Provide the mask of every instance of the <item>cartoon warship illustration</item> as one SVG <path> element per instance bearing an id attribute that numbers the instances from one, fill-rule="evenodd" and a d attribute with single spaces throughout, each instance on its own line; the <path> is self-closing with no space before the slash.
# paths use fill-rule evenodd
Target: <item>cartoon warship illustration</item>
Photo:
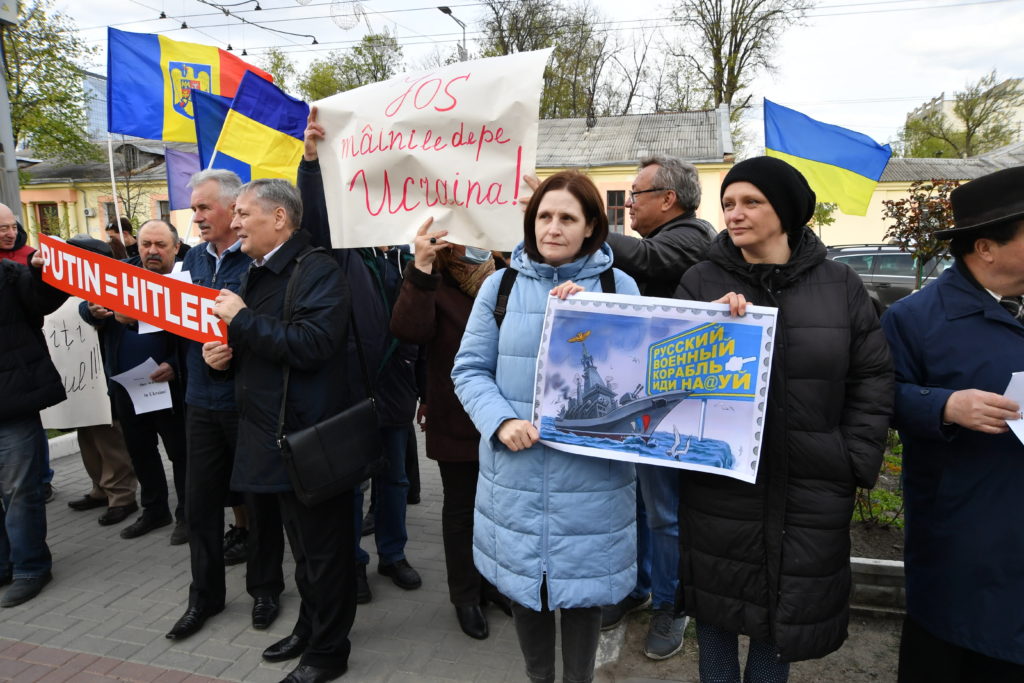
<path id="1" fill-rule="evenodd" d="M 576 396 L 570 396 L 554 421 L 554 428 L 580 436 L 604 438 L 622 441 L 630 437 L 640 437 L 645 443 L 650 440 L 662 421 L 675 407 L 693 393 L 688 390 L 670 391 L 654 395 L 643 395 L 643 386 L 638 384 L 634 390 L 618 397 L 598 371 L 584 341 L 590 336 L 590 331 L 583 331 L 566 341 L 573 343 L 580 343 L 582 351 L 582 373 L 576 380 Z"/>

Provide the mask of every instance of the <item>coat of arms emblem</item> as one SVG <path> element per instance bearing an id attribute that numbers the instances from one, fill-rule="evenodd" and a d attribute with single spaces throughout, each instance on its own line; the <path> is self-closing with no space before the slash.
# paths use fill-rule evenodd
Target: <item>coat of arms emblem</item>
<path id="1" fill-rule="evenodd" d="M 212 92 L 212 67 L 207 64 L 190 63 L 171 61 L 168 65 L 172 94 L 173 109 L 180 114 L 190 119 L 194 119 L 194 109 L 191 97 L 191 89 L 201 90 L 205 92 Z"/>

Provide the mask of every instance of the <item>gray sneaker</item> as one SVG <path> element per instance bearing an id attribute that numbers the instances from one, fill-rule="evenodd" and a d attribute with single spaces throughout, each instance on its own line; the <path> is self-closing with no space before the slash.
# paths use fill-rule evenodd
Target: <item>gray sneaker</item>
<path id="1" fill-rule="evenodd" d="M 681 650 L 683 643 L 683 634 L 688 622 L 688 616 L 675 617 L 672 610 L 653 610 L 649 630 L 645 642 L 644 653 L 649 659 L 660 660 L 671 657 Z"/>
<path id="2" fill-rule="evenodd" d="M 646 608 L 651 602 L 651 595 L 649 593 L 639 597 L 634 597 L 630 595 L 613 605 L 608 605 L 601 608 L 602 619 L 601 630 L 609 630 L 619 625 L 627 614 Z"/>

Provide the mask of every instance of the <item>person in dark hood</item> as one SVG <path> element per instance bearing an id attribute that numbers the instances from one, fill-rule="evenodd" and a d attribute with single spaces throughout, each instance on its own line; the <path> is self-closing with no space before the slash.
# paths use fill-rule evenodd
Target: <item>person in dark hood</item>
<path id="1" fill-rule="evenodd" d="M 735 164 L 722 183 L 721 198 L 726 228 L 709 247 L 708 260 L 691 268 L 682 278 L 675 298 L 729 304 L 732 315 L 744 315 L 747 302 L 779 309 L 760 458 L 755 484 L 707 473 L 682 472 L 680 482 L 681 582 L 686 612 L 696 618 L 701 681 L 741 681 L 736 636 L 751 637 L 744 680 L 780 682 L 788 678 L 789 662 L 822 657 L 839 648 L 847 636 L 851 574 L 849 528 L 856 486 L 872 487 L 879 472 L 893 402 L 894 382 L 890 355 L 873 306 L 858 276 L 848 266 L 826 259 L 826 248 L 806 225 L 815 208 L 815 195 L 803 175 L 789 164 L 771 157 L 758 157 Z"/>
<path id="2" fill-rule="evenodd" d="M 28 244 L 28 234 L 17 220 L 12 210 L 4 204 L 0 204 L 0 260 L 11 260 L 24 265 L 28 265 L 32 254 L 36 250 Z"/>

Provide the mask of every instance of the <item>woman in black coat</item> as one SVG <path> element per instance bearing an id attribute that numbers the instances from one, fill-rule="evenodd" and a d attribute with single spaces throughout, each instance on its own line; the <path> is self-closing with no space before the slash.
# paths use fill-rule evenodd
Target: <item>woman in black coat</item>
<path id="1" fill-rule="evenodd" d="M 872 304 L 857 275 L 848 267 L 825 258 L 826 248 L 806 225 L 814 211 L 815 195 L 800 172 L 779 159 L 758 157 L 735 164 L 722 183 L 721 198 L 727 229 L 712 243 L 707 259 L 686 272 L 675 295 L 682 299 L 729 303 L 734 315 L 743 313 L 747 302 L 779 308 L 759 472 L 754 485 L 707 473 L 685 472 L 681 475 L 680 508 L 681 578 L 687 612 L 697 620 L 701 681 L 740 681 L 736 636 L 743 633 L 751 639 L 745 679 L 763 681 L 786 681 L 790 662 L 821 657 L 839 648 L 847 636 L 849 587 L 849 528 L 856 486 L 872 487 L 879 471 L 893 398 L 893 376 L 888 348 Z"/>

